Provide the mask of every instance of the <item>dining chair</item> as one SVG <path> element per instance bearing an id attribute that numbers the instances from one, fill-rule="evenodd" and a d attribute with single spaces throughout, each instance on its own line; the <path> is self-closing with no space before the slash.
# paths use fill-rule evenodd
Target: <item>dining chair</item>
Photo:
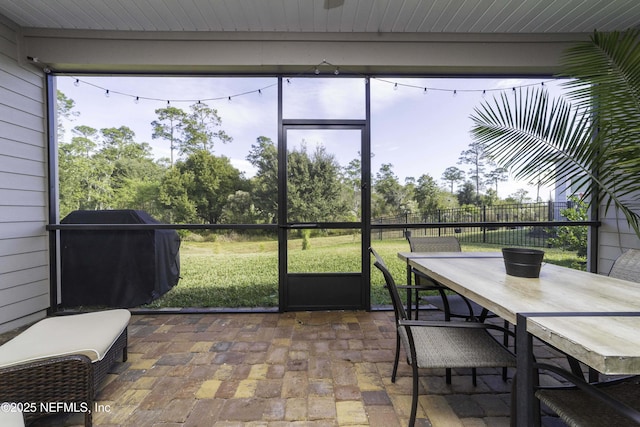
<path id="1" fill-rule="evenodd" d="M 498 316 L 476 303 L 434 281 L 417 270 L 413 269 L 415 288 L 416 313 L 415 318 L 419 318 L 420 301 L 423 301 L 443 312 L 446 321 L 452 318 L 461 318 L 465 320 L 476 320 L 483 322 L 487 319 L 499 317 Z M 461 252 L 461 247 L 457 238 L 453 236 L 423 237 L 408 236 L 411 252 Z M 425 290 L 437 291 L 437 294 L 419 296 L 419 292 Z M 504 334 L 503 339 L 503 346 L 509 346 L 509 334 Z M 509 329 L 509 323 L 504 320 L 503 325 L 504 329 Z M 504 368 L 502 378 L 506 380 L 507 372 Z"/>
<path id="2" fill-rule="evenodd" d="M 570 385 L 555 387 L 540 387 L 536 390 L 535 395 L 539 401 L 545 404 L 551 409 L 566 423 L 571 426 L 619 426 L 640 425 L 640 376 L 631 376 L 608 381 L 595 381 L 590 383 L 580 376 L 557 367 L 544 364 L 533 364 L 538 371 L 543 370 L 551 371 L 567 381 Z M 616 259 L 610 271 L 608 276 L 640 283 L 640 250 L 630 248 Z"/>
<path id="3" fill-rule="evenodd" d="M 419 369 L 428 368 L 470 368 L 475 371 L 476 367 L 516 367 L 515 355 L 498 342 L 489 331 L 505 332 L 503 328 L 494 325 L 476 322 L 428 321 L 409 320 L 394 280 L 383 260 L 373 248 L 368 249 L 375 259 L 374 265 L 383 275 L 394 309 L 396 325 L 396 349 L 391 381 L 395 384 L 401 346 L 412 369 L 412 402 L 409 427 L 414 425 L 417 411 L 419 376 Z M 447 377 L 447 384 L 451 384 L 450 373 Z"/>
<path id="4" fill-rule="evenodd" d="M 552 372 L 572 385 L 557 387 L 540 387 L 535 393 L 536 398 L 556 413 L 560 419 L 570 426 L 591 427 L 614 426 L 640 426 L 640 376 L 636 376 L 592 383 L 585 382 L 581 376 L 577 376 L 557 366 L 545 364 L 534 364 L 534 368 L 538 372 L 545 370 Z M 536 421 L 540 421 L 538 416 Z"/>
<path id="5" fill-rule="evenodd" d="M 621 279 L 640 283 L 640 250 L 636 249 L 628 249 L 616 259 L 609 273 L 609 277 L 612 277 Z"/>
<path id="6" fill-rule="evenodd" d="M 419 318 L 420 301 L 424 302 L 444 312 L 445 320 L 450 320 L 451 318 L 476 319 L 483 320 L 488 317 L 492 317 L 486 309 L 474 302 L 450 290 L 444 286 L 434 281 L 417 270 L 412 268 L 415 286 L 414 288 L 415 296 L 415 319 Z M 461 252 L 461 247 L 457 238 L 452 236 L 424 237 L 419 237 L 409 236 L 408 239 L 411 252 Z M 419 296 L 422 291 L 433 291 L 428 295 Z"/>

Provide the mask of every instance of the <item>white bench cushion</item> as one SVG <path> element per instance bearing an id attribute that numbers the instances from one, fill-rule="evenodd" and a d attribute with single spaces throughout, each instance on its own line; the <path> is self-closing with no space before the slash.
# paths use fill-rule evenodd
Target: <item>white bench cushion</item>
<path id="1" fill-rule="evenodd" d="M 89 357 L 92 362 L 101 360 L 128 325 L 131 315 L 129 311 L 124 309 L 116 309 L 97 312 L 46 318 L 33 325 L 8 342 L 0 346 L 0 367 L 4 367 L 41 359 L 72 354 L 83 354 Z"/>
<path id="2" fill-rule="evenodd" d="M 24 418 L 22 412 L 18 411 L 14 411 L 15 403 L 9 403 L 10 407 L 2 406 L 6 410 L 0 409 L 0 426 L 5 427 L 25 427 Z"/>

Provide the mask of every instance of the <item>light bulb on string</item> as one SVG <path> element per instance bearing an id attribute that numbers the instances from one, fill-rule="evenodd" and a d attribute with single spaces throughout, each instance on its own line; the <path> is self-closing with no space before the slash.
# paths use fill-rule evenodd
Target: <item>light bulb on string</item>
<path id="1" fill-rule="evenodd" d="M 71 76 L 74 86 L 78 86 L 82 83 L 86 83 L 91 86 L 104 91 L 104 97 L 110 97 L 111 91 L 102 87 L 86 82 Z M 325 61 L 314 67 L 314 73 L 321 74 L 320 67 L 324 65 L 334 67 L 333 74 L 337 76 L 341 73 L 339 67 L 330 63 Z M 425 87 L 402 83 L 402 86 L 420 90 L 420 88 L 424 96 L 433 89 Z M 228 102 L 232 102 L 231 98 L 256 92 L 262 97 L 262 89 L 256 89 L 252 91 L 227 96 Z M 496 89 L 477 89 L 475 90 L 463 90 L 463 92 L 480 92 L 482 99 L 486 97 L 487 91 L 492 91 Z M 120 92 L 116 90 L 115 94 L 127 96 L 132 98 L 137 105 L 140 101 L 140 97 L 131 94 Z M 393 90 L 398 91 L 401 83 L 375 78 L 386 83 L 393 84 Z M 516 86 L 512 87 L 512 91 L 516 96 L 516 89 L 531 86 L 539 84 L 535 83 L 533 84 L 524 84 L 521 86 Z M 376 77 L 361 75 L 365 84 L 368 85 L 371 79 Z M 453 97 L 457 97 L 457 89 L 435 89 L 452 92 Z M 162 98 L 142 98 L 161 102 Z M 291 77 L 285 79 L 288 86 L 292 84 Z M 544 89 L 546 82 L 542 81 L 539 83 Z M 167 106 L 170 106 L 170 101 L 167 99 Z M 186 100 L 177 100 L 177 102 L 186 102 Z M 198 104 L 203 103 L 199 99 Z"/>

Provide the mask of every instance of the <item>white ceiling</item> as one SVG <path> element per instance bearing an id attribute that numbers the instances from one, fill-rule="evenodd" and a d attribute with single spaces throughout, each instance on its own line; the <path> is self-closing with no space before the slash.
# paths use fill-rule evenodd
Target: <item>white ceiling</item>
<path id="1" fill-rule="evenodd" d="M 596 29 L 600 31 L 624 30 L 631 27 L 640 28 L 640 0 L 634 0 L 0 0 L 0 13 L 23 27 L 62 29 L 116 30 L 123 31 L 231 31 L 274 32 L 344 32 L 451 33 L 589 33 Z"/>

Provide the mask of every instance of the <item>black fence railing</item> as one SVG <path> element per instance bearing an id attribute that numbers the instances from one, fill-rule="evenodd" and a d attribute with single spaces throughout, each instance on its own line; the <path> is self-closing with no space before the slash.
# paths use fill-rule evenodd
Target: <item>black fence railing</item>
<path id="1" fill-rule="evenodd" d="M 538 247 L 549 247 L 549 238 L 555 237 L 558 226 L 595 226 L 597 222 L 587 221 L 568 221 L 561 213 L 564 209 L 573 207 L 571 202 L 558 203 L 552 202 L 471 207 L 435 210 L 424 215 L 409 213 L 392 217 L 385 217 L 372 220 L 373 239 L 386 239 L 403 238 L 409 235 L 418 236 L 435 236 L 454 235 L 463 243 L 478 243 Z"/>
<path id="2" fill-rule="evenodd" d="M 407 223 L 435 223 L 464 222 L 468 223 L 481 222 L 512 222 L 535 221 L 563 221 L 567 219 L 560 213 L 565 209 L 573 207 L 575 203 L 569 202 L 539 202 L 524 204 L 510 204 L 494 206 L 470 206 L 459 208 L 437 209 L 424 214 L 413 214 L 409 213 L 391 217 L 384 217 L 376 219 L 372 223 L 386 223 L 390 224 Z"/>

